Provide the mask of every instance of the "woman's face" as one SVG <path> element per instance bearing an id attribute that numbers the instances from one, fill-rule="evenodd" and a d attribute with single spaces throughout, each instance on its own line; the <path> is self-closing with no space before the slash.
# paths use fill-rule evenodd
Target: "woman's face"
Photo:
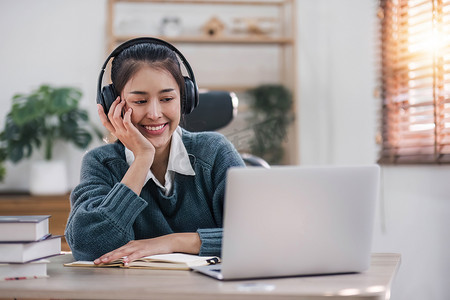
<path id="1" fill-rule="evenodd" d="M 180 98 L 180 90 L 173 76 L 167 71 L 163 69 L 156 69 L 149 66 L 143 66 L 126 84 L 122 92 L 121 98 L 126 101 L 126 109 L 132 108 L 131 121 L 146 138 L 151 142 L 158 152 L 169 151 L 169 147 L 172 135 L 179 124 L 181 115 Z"/>

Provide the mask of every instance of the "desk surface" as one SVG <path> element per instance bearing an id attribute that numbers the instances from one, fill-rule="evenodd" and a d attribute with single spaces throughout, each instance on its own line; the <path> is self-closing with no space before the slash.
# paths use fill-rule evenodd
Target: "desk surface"
<path id="1" fill-rule="evenodd" d="M 23 298 L 92 299 L 243 299 L 329 299 L 350 297 L 354 299 L 388 299 L 390 294 L 390 288 L 400 263 L 400 254 L 373 254 L 370 269 L 364 273 L 320 276 L 313 276 L 221 282 L 195 272 L 187 271 L 153 270 L 109 268 L 97 268 L 63 267 L 63 263 L 73 261 L 72 255 L 68 254 L 51 258 L 51 262 L 48 266 L 48 278 L 11 281 L 0 281 L 0 298 Z"/>

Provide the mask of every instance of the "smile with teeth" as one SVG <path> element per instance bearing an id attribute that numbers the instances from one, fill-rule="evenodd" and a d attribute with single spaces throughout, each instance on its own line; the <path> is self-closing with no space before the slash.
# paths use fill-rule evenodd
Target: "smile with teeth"
<path id="1" fill-rule="evenodd" d="M 162 129 L 166 124 L 161 124 L 163 125 L 153 126 L 143 126 L 146 130 L 151 131 L 157 131 Z"/>

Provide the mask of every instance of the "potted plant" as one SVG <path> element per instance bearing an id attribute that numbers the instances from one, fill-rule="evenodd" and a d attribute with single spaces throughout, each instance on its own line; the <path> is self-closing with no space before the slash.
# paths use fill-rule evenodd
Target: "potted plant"
<path id="1" fill-rule="evenodd" d="M 283 142 L 286 138 L 288 125 L 292 122 L 293 118 L 291 110 L 293 101 L 290 91 L 282 85 L 276 84 L 264 84 L 248 91 L 250 97 L 250 101 L 249 105 L 253 115 L 248 119 L 254 131 L 254 136 L 250 143 L 250 150 L 252 154 L 259 156 L 271 164 L 277 164 L 281 163 L 284 155 Z"/>
<path id="2" fill-rule="evenodd" d="M 32 162 L 30 177 L 30 194 L 58 194 L 67 192 L 67 183 L 64 162 L 52 160 L 54 158 L 53 151 L 55 142 L 62 141 L 71 143 L 80 148 L 86 148 L 92 140 L 94 135 L 101 138 L 102 134 L 96 127 L 89 122 L 87 111 L 79 108 L 79 104 L 82 94 L 79 89 L 72 87 L 53 87 L 49 85 L 43 85 L 29 94 L 17 94 L 13 97 L 11 110 L 6 117 L 4 128 L 0 135 L 0 180 L 3 168 L 2 163 L 7 160 L 17 163 L 25 158 L 29 158 L 35 149 L 43 150 L 43 160 Z M 50 175 L 52 170 L 56 172 L 55 176 Z"/>

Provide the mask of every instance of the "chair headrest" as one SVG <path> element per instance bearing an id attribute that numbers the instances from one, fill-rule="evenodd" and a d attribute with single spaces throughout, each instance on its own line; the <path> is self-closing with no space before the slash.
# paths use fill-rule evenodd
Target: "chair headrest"
<path id="1" fill-rule="evenodd" d="M 208 131 L 215 131 L 228 125 L 234 118 L 237 113 L 238 99 L 234 93 L 226 91 L 209 91 L 207 92 L 200 92 L 199 97 L 199 105 L 189 114 L 184 116 L 184 120 L 181 121 L 180 126 L 189 131 L 195 132 Z"/>

